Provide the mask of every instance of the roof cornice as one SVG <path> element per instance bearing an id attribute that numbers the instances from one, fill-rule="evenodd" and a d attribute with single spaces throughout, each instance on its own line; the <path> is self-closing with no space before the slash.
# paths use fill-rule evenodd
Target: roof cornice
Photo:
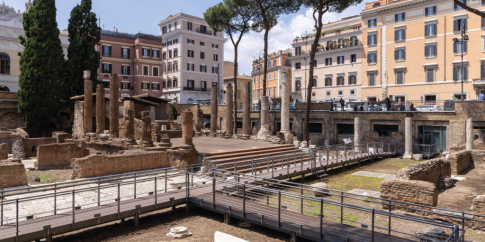
<path id="1" fill-rule="evenodd" d="M 416 5 L 428 4 L 432 2 L 438 2 L 442 0 L 409 0 L 407 1 L 401 1 L 394 3 L 374 8 L 363 10 L 361 13 L 362 19 L 376 16 L 384 14 L 388 12 L 399 10 L 402 10 L 414 7 L 418 6 Z"/>

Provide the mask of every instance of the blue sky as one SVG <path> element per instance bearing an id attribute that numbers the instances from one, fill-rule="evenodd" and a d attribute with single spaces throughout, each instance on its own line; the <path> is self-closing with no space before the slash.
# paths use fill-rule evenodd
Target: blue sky
<path id="1" fill-rule="evenodd" d="M 174 15 L 181 12 L 203 18 L 204 10 L 222 1 L 218 0 L 178 0 L 174 1 L 162 0 L 93 0 L 93 10 L 101 20 L 101 27 L 108 30 L 113 30 L 116 26 L 120 32 L 137 33 L 140 31 L 144 33 L 158 35 L 159 31 L 158 23 L 170 15 Z M 269 43 L 268 52 L 274 52 L 291 47 L 291 42 L 295 36 L 299 35 L 307 30 L 310 32 L 313 28 L 313 20 L 311 16 L 311 12 L 306 9 L 302 9 L 297 13 L 279 17 L 279 24 L 269 33 Z M 239 73 L 250 75 L 251 67 L 251 61 L 263 48 L 263 33 L 250 33 L 242 38 L 239 50 Z M 58 28 L 66 30 L 71 10 L 75 5 L 80 3 L 82 0 L 56 0 Z M 340 14 L 328 13 L 324 18 L 324 22 L 332 21 L 336 21 L 342 18 L 359 14 L 364 7 L 364 2 L 358 6 L 351 7 Z M 6 0 L 5 4 L 17 10 L 24 11 L 27 0 Z M 224 60 L 229 61 L 234 61 L 234 51 L 229 39 L 225 46 Z"/>

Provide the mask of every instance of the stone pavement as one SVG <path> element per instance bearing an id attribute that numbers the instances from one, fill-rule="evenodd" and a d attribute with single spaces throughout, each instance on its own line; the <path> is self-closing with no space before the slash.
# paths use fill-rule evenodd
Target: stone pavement
<path id="1" fill-rule="evenodd" d="M 381 173 L 371 172 L 363 171 L 359 171 L 354 173 L 351 175 L 364 176 L 368 177 L 383 178 L 395 178 L 396 176 L 397 175 Z"/>
<path id="2" fill-rule="evenodd" d="M 31 197 L 37 195 L 44 195 L 51 194 L 52 196 L 31 201 L 19 201 L 19 221 L 27 220 L 27 216 L 32 216 L 36 218 L 53 215 L 54 207 L 54 193 L 51 189 L 50 191 L 42 191 L 19 195 L 6 195 L 3 207 L 3 224 L 15 223 L 16 219 L 16 205 L 15 200 L 25 197 Z M 98 198 L 97 182 L 88 184 L 75 186 L 76 191 L 83 188 L 93 188 L 93 190 L 77 192 L 75 194 L 75 207 L 79 206 L 83 209 L 97 206 Z M 62 195 L 57 195 L 56 208 L 58 214 L 64 213 L 69 214 L 72 212 L 72 187 L 57 190 L 57 194 L 64 192 Z M 100 201 L 101 205 L 114 202 L 118 197 L 118 190 L 116 181 L 111 183 L 102 183 L 100 191 Z M 149 176 L 139 177 L 136 186 L 136 197 L 148 197 L 150 192 L 154 192 L 155 184 L 154 176 Z M 185 188 L 185 175 L 170 177 L 167 181 L 167 191 L 178 190 L 177 186 L 182 186 L 181 190 Z M 120 193 L 121 201 L 132 199 L 134 198 L 134 183 L 128 184 L 120 185 Z M 164 173 L 157 175 L 157 193 L 161 193 L 165 192 L 165 179 L 163 179 Z M 200 185 L 203 182 L 209 182 L 209 180 L 193 176 L 194 186 Z M 117 181 L 121 183 L 133 181 L 133 178 Z M 142 179 L 153 178 L 146 181 L 141 182 Z M 63 183 L 57 183 L 59 187 Z M 27 188 L 36 186 L 24 186 Z M 168 175 L 176 173 L 168 173 Z"/>

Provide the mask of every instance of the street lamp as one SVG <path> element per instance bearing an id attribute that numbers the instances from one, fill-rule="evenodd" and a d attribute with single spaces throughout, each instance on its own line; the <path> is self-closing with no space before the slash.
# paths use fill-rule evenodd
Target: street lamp
<path id="1" fill-rule="evenodd" d="M 464 53 L 464 41 L 468 41 L 469 39 L 467 34 L 466 36 L 466 31 L 464 23 L 462 23 L 461 28 L 461 40 L 460 40 L 457 38 L 453 38 L 453 41 L 455 44 L 459 42 L 461 43 L 460 47 L 461 57 L 461 100 L 463 100 L 464 94 L 463 88 L 464 82 L 464 63 L 463 59 Z"/>
<path id="2" fill-rule="evenodd" d="M 308 36 L 307 31 L 306 32 L 301 34 L 301 37 L 302 39 L 305 38 L 305 47 L 306 49 L 305 54 L 307 54 L 308 47 L 307 46 L 307 39 L 306 37 Z M 305 75 L 305 80 L 304 78 L 305 86 L 304 84 L 305 94 L 305 99 L 303 100 L 307 100 L 307 88 L 306 81 L 307 83 L 306 71 L 304 71 Z M 307 66 L 306 57 L 303 57 L 303 58 L 305 62 L 305 69 Z"/>

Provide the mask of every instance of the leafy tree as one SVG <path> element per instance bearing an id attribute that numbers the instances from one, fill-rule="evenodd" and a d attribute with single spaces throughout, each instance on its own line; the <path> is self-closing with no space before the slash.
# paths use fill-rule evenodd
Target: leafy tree
<path id="1" fill-rule="evenodd" d="M 31 128 L 38 132 L 42 131 L 45 136 L 47 128 L 52 119 L 57 113 L 61 105 L 60 86 L 60 81 L 64 63 L 64 56 L 59 37 L 59 29 L 57 29 L 55 0 L 35 0 L 32 7 L 23 15 L 23 26 L 26 38 L 19 36 L 20 42 L 24 47 L 24 51 L 18 54 L 20 57 L 19 65 L 20 63 L 19 89 L 18 93 L 19 99 L 18 109 L 21 116 L 27 127 Z"/>
<path id="2" fill-rule="evenodd" d="M 307 7 L 313 9 L 314 27 L 316 31 L 311 49 L 310 56 L 310 61 L 309 76 L 313 77 L 314 69 L 315 56 L 319 43 L 320 38 L 322 35 L 322 25 L 323 27 L 322 19 L 323 15 L 327 12 L 333 12 L 340 13 L 344 10 L 350 6 L 355 5 L 361 3 L 362 0 L 298 0 L 302 5 Z M 307 95 L 307 100 L 305 118 L 305 126 L 304 140 L 307 141 L 309 140 L 309 125 L 310 117 L 311 95 Z M 312 93 L 313 81 L 315 79 L 311 78 L 308 84 L 308 89 L 307 93 Z"/>
<path id="3" fill-rule="evenodd" d="M 466 10 L 479 16 L 483 18 L 485 18 L 485 13 L 477 9 L 473 8 L 470 7 L 465 4 L 460 0 L 453 0 L 454 3 Z"/>
<path id="4" fill-rule="evenodd" d="M 250 22 L 257 13 L 254 8 L 251 8 L 251 0 L 224 0 L 224 3 L 219 3 L 214 6 L 209 8 L 204 14 L 204 17 L 209 26 L 215 31 L 224 31 L 229 36 L 234 48 L 235 57 L 234 58 L 234 99 L 236 110 L 237 108 L 237 86 L 238 64 L 238 46 L 244 34 L 249 32 L 250 26 L 251 28 Z M 234 130 L 237 131 L 237 110 L 234 113 Z"/>
<path id="5" fill-rule="evenodd" d="M 100 54 L 95 50 L 95 46 L 99 43 L 101 38 L 100 34 L 101 28 L 98 27 L 96 14 L 92 12 L 92 0 L 82 0 L 80 6 L 79 4 L 74 7 L 71 12 L 71 16 L 69 20 L 68 29 L 69 36 L 68 59 L 66 64 L 65 75 L 66 73 L 63 83 L 63 89 L 65 105 L 64 109 L 72 111 L 74 107 L 74 102 L 70 98 L 70 97 L 84 94 L 84 84 L 83 71 L 88 70 L 92 71 L 90 79 L 93 80 L 94 86 L 98 83 L 97 79 L 98 75 L 97 71 L 100 64 Z"/>
<path id="6" fill-rule="evenodd" d="M 293 0 L 252 0 L 252 7 L 258 9 L 259 11 L 258 15 L 253 19 L 252 29 L 257 32 L 262 32 L 264 29 L 264 59 L 263 84 L 263 96 L 266 96 L 267 65 L 268 49 L 268 36 L 269 32 L 273 27 L 277 25 L 277 19 L 280 15 L 292 13 L 298 11 L 301 4 L 299 1 Z"/>

